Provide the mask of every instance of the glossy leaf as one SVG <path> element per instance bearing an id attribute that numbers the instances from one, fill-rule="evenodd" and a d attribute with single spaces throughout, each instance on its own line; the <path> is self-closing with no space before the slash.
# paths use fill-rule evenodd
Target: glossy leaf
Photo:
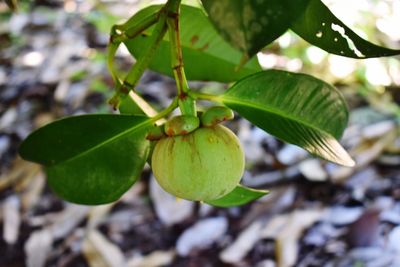
<path id="1" fill-rule="evenodd" d="M 145 114 L 143 110 L 140 105 L 133 100 L 129 95 L 122 100 L 120 105 L 118 109 L 119 110 L 121 114 L 142 115 L 144 116 Z"/>
<path id="2" fill-rule="evenodd" d="M 32 133 L 22 144 L 19 151 L 22 158 L 44 165 L 50 187 L 63 198 L 71 202 L 90 205 L 107 203 L 117 200 L 122 194 L 128 190 L 137 179 L 142 170 L 149 152 L 149 143 L 145 138 L 147 128 L 151 125 L 146 117 L 140 116 L 116 115 L 81 115 L 83 116 L 70 117 L 56 121 L 45 126 Z"/>
<path id="3" fill-rule="evenodd" d="M 292 24 L 291 29 L 301 37 L 310 43 L 330 53 L 353 58 L 364 58 L 388 56 L 400 54 L 400 50 L 396 50 L 390 49 L 376 45 L 365 40 L 359 36 L 338 19 L 320 0 L 310 0 L 307 8 L 301 16 Z"/>
<path id="4" fill-rule="evenodd" d="M 180 27 L 181 31 L 181 42 L 187 80 L 209 80 L 223 82 L 231 82 L 261 70 L 261 68 L 256 58 L 250 61 L 244 66 L 238 70 L 235 70 L 240 63 L 242 57 L 242 53 L 224 41 L 216 31 L 207 17 L 201 9 L 191 6 L 181 5 Z M 154 58 L 150 65 L 150 69 L 161 73 L 173 77 L 171 66 L 170 53 L 171 53 L 167 35 L 155 54 Z M 135 38 L 136 39 L 126 41 L 125 44 L 133 56 L 137 57 L 141 55 L 147 45 L 147 41 L 152 31 L 152 27 L 142 35 Z M 143 17 L 143 12 L 148 13 L 153 12 L 154 5 L 140 11 L 136 16 Z"/>
<path id="5" fill-rule="evenodd" d="M 340 164 L 348 166 L 354 165 L 353 161 L 336 139 L 340 138 L 347 124 L 348 114 L 346 104 L 339 91 L 330 85 L 309 75 L 292 73 L 284 71 L 270 70 L 251 75 L 239 81 L 228 90 L 222 97 L 223 103 L 259 127 L 284 141 L 297 145 L 322 158 Z"/>
<path id="6" fill-rule="evenodd" d="M 260 50 L 280 36 L 288 29 L 292 22 L 305 8 L 308 0 L 265 0 L 261 1 L 245 0 L 202 0 L 203 5 L 207 12 L 211 20 L 218 31 L 230 44 L 239 49 L 249 58 L 256 54 Z"/>
<path id="7" fill-rule="evenodd" d="M 240 185 L 238 185 L 233 191 L 221 198 L 215 200 L 209 201 L 207 201 L 207 204 L 213 205 L 213 206 L 226 208 L 227 207 L 237 206 L 244 205 L 261 197 L 266 195 L 270 192 L 266 190 L 259 190 L 250 188 Z"/>

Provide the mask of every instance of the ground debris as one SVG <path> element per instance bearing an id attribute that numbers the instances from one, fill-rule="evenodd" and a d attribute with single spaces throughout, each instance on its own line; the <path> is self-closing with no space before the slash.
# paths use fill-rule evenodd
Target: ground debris
<path id="1" fill-rule="evenodd" d="M 0 21 L 1 38 L 0 63 L 0 267 L 22 266 L 37 267 L 47 266 L 140 267 L 204 267 L 225 266 L 246 267 L 337 266 L 400 267 L 400 145 L 398 111 L 399 96 L 398 91 L 398 63 L 389 61 L 393 87 L 376 86 L 376 92 L 369 92 L 358 79 L 347 86 L 340 85 L 353 79 L 333 79 L 322 62 L 317 77 L 326 76 L 342 90 L 351 109 L 349 125 L 340 141 L 357 163 L 355 168 L 342 167 L 316 158 L 297 146 L 285 144 L 238 116 L 227 124 L 236 132 L 244 147 L 248 165 L 242 181 L 244 185 L 272 191 L 269 195 L 245 206 L 221 209 L 206 204 L 177 199 L 162 190 L 155 181 L 147 165 L 140 180 L 118 201 L 110 204 L 93 207 L 70 204 L 63 201 L 48 188 L 45 172 L 40 166 L 23 160 L 17 156 L 19 144 L 33 130 L 63 116 L 93 113 L 113 113 L 112 109 L 106 103 L 114 87 L 104 59 L 108 28 L 104 31 L 104 25 L 115 23 L 122 17 L 128 18 L 139 7 L 139 1 L 31 1 L 28 14 L 21 10 Z M 167 106 L 175 92 L 175 82 L 170 78 L 148 71 L 140 81 L 134 94 L 149 99 L 153 107 Z M 116 66 L 126 73 L 133 62 L 126 48 L 117 52 Z M 196 90 L 224 91 L 226 87 L 220 84 L 190 81 L 190 86 Z M 283 56 L 275 59 L 284 67 L 289 59 Z M 272 60 L 275 56 L 274 47 L 267 54 Z M 97 16 L 103 16 L 104 20 L 92 20 Z"/>

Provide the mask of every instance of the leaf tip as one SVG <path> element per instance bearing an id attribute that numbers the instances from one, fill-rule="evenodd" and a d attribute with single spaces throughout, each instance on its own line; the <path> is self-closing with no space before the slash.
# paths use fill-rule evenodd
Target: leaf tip
<path id="1" fill-rule="evenodd" d="M 348 158 L 342 163 L 341 164 L 346 167 L 355 167 L 356 163 L 349 155 Z"/>

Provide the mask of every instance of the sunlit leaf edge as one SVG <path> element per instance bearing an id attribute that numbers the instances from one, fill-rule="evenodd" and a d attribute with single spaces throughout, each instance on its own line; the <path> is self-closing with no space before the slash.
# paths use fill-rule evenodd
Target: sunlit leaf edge
<path id="1" fill-rule="evenodd" d="M 213 206 L 224 208 L 235 206 L 239 206 L 244 205 L 250 202 L 258 199 L 268 194 L 270 192 L 267 190 L 263 190 L 246 187 L 242 185 L 238 185 L 234 190 L 221 198 L 215 200 L 207 201 L 206 203 Z"/>
<path id="2" fill-rule="evenodd" d="M 345 128 L 344 126 L 340 134 L 341 135 L 334 136 L 330 133 L 316 127 L 308 122 L 282 112 L 275 108 L 269 108 L 265 105 L 261 105 L 250 101 L 245 101 L 241 98 L 230 97 L 229 94 L 234 90 L 236 86 L 249 79 L 264 72 L 285 72 L 287 71 L 275 70 L 267 70 L 246 77 L 238 81 L 231 87 L 219 98 L 223 103 L 257 126 L 285 142 L 291 143 L 301 147 L 310 153 L 316 156 L 335 163 L 351 167 L 355 165 L 355 163 L 338 141 Z M 255 114 L 261 111 L 265 112 L 276 119 L 278 119 L 288 127 L 295 128 L 294 130 L 306 133 L 313 138 L 302 144 L 293 140 L 288 140 L 286 136 L 274 131 L 270 128 L 264 127 L 238 109 L 237 106 L 246 107 L 248 113 Z M 344 125 L 347 124 L 348 114 L 347 106 L 343 96 L 341 94 L 336 88 L 312 76 L 299 73 L 292 73 L 290 74 L 308 76 L 308 78 L 314 79 L 325 84 L 334 91 L 341 100 L 345 108 L 346 122 Z M 248 111 L 252 109 L 252 113 Z"/>
<path id="3" fill-rule="evenodd" d="M 290 27 L 290 29 L 302 38 L 311 44 L 316 46 L 326 51 L 326 52 L 342 56 L 359 59 L 363 59 L 377 57 L 391 56 L 400 54 L 400 50 L 383 47 L 372 43 L 362 38 L 358 35 L 335 16 L 323 2 L 319 0 L 309 0 L 308 8 L 294 21 Z M 340 34 L 338 32 L 336 37 L 332 39 L 330 45 L 327 46 L 322 43 L 320 38 L 323 38 L 324 33 L 321 29 L 325 26 L 331 27 L 327 24 L 333 24 L 337 25 L 343 29 L 345 34 L 351 41 L 355 47 L 353 50 L 348 43 L 345 49 L 338 49 L 338 42 L 349 42 Z M 332 17 L 332 22 L 329 23 L 326 21 L 328 17 L 320 15 L 325 13 Z M 313 12 L 313 8 L 318 8 L 320 12 Z M 311 32 L 310 28 L 316 29 L 310 35 L 307 31 Z M 322 37 L 317 37 L 320 33 Z M 308 22 L 312 23 L 311 27 Z M 372 50 L 378 50 L 376 51 L 370 51 Z"/>

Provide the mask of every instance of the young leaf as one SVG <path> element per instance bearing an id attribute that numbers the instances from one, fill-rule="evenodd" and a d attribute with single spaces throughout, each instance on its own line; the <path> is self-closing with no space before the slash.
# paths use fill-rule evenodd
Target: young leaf
<path id="1" fill-rule="evenodd" d="M 221 38 L 212 25 L 203 11 L 199 8 L 190 6 L 182 5 L 180 18 L 181 42 L 187 80 L 209 80 L 223 82 L 231 82 L 261 70 L 261 68 L 256 58 L 250 61 L 238 71 L 236 69 L 240 62 L 242 55 L 240 51 L 234 48 Z M 170 56 L 170 47 L 167 35 L 158 49 L 149 68 L 160 73 L 173 77 Z M 124 42 L 131 54 L 136 57 L 139 57 L 147 45 L 147 41 L 152 31 L 152 27 L 143 34 L 133 39 Z M 151 6 L 138 12 L 135 16 L 143 16 L 142 12 L 152 12 L 155 6 Z"/>
<path id="2" fill-rule="evenodd" d="M 265 0 L 261 1 L 245 0 L 201 0 L 211 20 L 218 31 L 230 44 L 244 52 L 247 58 L 250 58 L 260 50 L 284 33 L 289 27 L 291 23 L 305 8 L 308 0 Z"/>
<path id="3" fill-rule="evenodd" d="M 301 16 L 298 17 L 291 26 L 291 29 L 301 37 L 310 43 L 330 53 L 353 58 L 366 58 L 388 56 L 400 54 L 400 50 L 395 50 L 375 45 L 361 38 L 336 17 L 334 15 L 320 0 L 310 0 L 308 6 Z"/>
<path id="4" fill-rule="evenodd" d="M 311 153 L 330 161 L 347 166 L 351 166 L 355 163 L 337 141 L 341 136 L 347 124 L 348 114 L 346 104 L 339 91 L 330 85 L 309 75 L 292 73 L 284 71 L 268 70 L 245 78 L 237 82 L 222 96 L 223 103 L 234 110 L 260 128 L 285 141 L 302 147 Z"/>
<path id="5" fill-rule="evenodd" d="M 116 115 L 84 115 L 66 118 L 49 124 L 32 133 L 20 146 L 19 152 L 23 159 L 44 164 L 50 187 L 63 198 L 71 202 L 90 205 L 107 203 L 117 200 L 124 192 L 128 190 L 137 179 L 142 170 L 149 152 L 149 143 L 145 138 L 147 128 L 151 125 L 146 117 L 140 116 Z"/>
<path id="6" fill-rule="evenodd" d="M 217 207 L 221 207 L 225 208 L 235 206 L 239 206 L 244 205 L 261 197 L 269 193 L 269 191 L 265 190 L 259 190 L 250 188 L 240 185 L 238 185 L 233 191 L 219 199 L 208 201 L 206 203 Z"/>

